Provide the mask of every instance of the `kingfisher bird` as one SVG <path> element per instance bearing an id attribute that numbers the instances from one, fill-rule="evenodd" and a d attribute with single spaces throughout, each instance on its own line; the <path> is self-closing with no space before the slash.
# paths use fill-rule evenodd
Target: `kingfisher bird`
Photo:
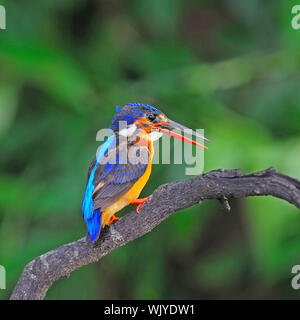
<path id="1" fill-rule="evenodd" d="M 82 206 L 83 215 L 87 226 L 87 239 L 94 243 L 99 237 L 101 229 L 118 219 L 115 214 L 129 204 L 137 204 L 137 212 L 139 212 L 142 204 L 146 201 L 148 197 L 139 199 L 139 195 L 146 184 L 150 176 L 152 167 L 152 160 L 154 152 L 153 141 L 157 140 L 164 134 L 196 145 L 206 149 L 208 148 L 193 140 L 172 131 L 176 129 L 181 131 L 188 130 L 191 134 L 209 142 L 208 139 L 196 132 L 178 123 L 167 118 L 165 114 L 155 107 L 147 104 L 139 103 L 126 103 L 128 104 L 116 107 L 116 113 L 111 124 L 110 128 L 113 132 L 100 147 L 89 168 L 87 181 Z M 129 161 L 130 154 L 135 156 L 135 161 Z"/>

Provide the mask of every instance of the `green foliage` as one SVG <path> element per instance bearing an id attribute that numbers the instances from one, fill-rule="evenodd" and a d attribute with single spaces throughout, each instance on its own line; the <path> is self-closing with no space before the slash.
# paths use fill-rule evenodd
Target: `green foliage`
<path id="1" fill-rule="evenodd" d="M 299 40 L 300 31 L 291 29 L 291 3 L 283 0 L 275 2 L 228 0 L 224 1 L 166 0 L 126 1 L 64 0 L 28 1 L 22 4 L 12 1 L 3 1 L 7 11 L 7 31 L 0 30 L 0 142 L 1 146 L 0 169 L 0 263 L 7 268 L 8 289 L 0 292 L 0 298 L 7 299 L 25 264 L 38 255 L 84 235 L 85 227 L 80 210 L 88 166 L 98 146 L 95 139 L 98 129 L 109 126 L 116 103 L 141 102 L 156 104 L 173 119 L 193 128 L 205 128 L 205 134 L 213 140 L 205 154 L 205 170 L 220 168 L 240 168 L 244 171 L 253 171 L 272 166 L 285 173 L 299 178 L 300 143 Z M 201 204 L 175 214 L 148 235 L 113 252 L 98 263 L 74 272 L 70 278 L 58 281 L 49 291 L 48 299 L 98 299 L 121 298 L 127 299 L 216 298 L 296 298 L 300 295 L 290 288 L 291 267 L 300 263 L 300 216 L 298 210 L 287 203 L 273 198 L 252 198 L 233 202 L 233 212 L 227 215 L 216 202 Z M 184 178 L 184 165 L 157 165 L 143 194 L 150 194 L 159 184 Z"/>

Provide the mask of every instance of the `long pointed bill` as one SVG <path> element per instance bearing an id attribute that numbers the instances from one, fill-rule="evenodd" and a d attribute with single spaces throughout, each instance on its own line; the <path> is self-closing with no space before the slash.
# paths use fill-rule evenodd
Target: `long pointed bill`
<path id="1" fill-rule="evenodd" d="M 182 131 L 188 130 L 191 134 L 204 140 L 209 142 L 210 140 L 201 135 L 195 131 L 184 126 L 174 121 L 168 119 L 168 121 L 161 123 L 156 124 L 155 127 L 160 131 L 165 134 L 170 136 L 181 140 L 195 145 L 201 147 L 205 149 L 209 149 L 207 147 L 193 140 L 174 132 L 170 131 L 176 129 Z"/>
<path id="2" fill-rule="evenodd" d="M 165 134 L 170 136 L 181 140 L 195 145 L 201 147 L 205 149 L 209 149 L 207 147 L 193 140 L 179 134 L 173 132 L 166 129 L 161 129 L 159 130 Z"/>

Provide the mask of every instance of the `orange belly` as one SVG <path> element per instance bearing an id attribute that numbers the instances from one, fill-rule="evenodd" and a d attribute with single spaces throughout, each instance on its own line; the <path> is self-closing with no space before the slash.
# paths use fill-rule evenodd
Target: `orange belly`
<path id="1" fill-rule="evenodd" d="M 111 217 L 117 212 L 124 208 L 124 207 L 128 205 L 134 200 L 138 198 L 142 190 L 148 181 L 150 176 L 152 167 L 153 147 L 152 142 L 150 142 L 149 149 L 149 163 L 145 172 L 137 181 L 130 190 L 117 201 L 109 207 L 104 210 L 102 214 L 101 223 L 101 227 L 107 226 L 109 222 Z"/>

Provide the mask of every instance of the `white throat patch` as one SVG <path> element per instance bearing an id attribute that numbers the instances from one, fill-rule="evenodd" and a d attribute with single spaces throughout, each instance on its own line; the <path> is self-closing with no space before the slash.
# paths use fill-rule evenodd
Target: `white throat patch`
<path id="1" fill-rule="evenodd" d="M 150 133 L 150 139 L 153 141 L 155 141 L 162 137 L 163 133 L 162 133 L 158 131 L 154 131 Z"/>
<path id="2" fill-rule="evenodd" d="M 135 124 L 132 124 L 130 125 L 126 128 L 121 129 L 119 132 L 119 134 L 125 137 L 131 136 L 136 130 L 137 128 Z"/>

